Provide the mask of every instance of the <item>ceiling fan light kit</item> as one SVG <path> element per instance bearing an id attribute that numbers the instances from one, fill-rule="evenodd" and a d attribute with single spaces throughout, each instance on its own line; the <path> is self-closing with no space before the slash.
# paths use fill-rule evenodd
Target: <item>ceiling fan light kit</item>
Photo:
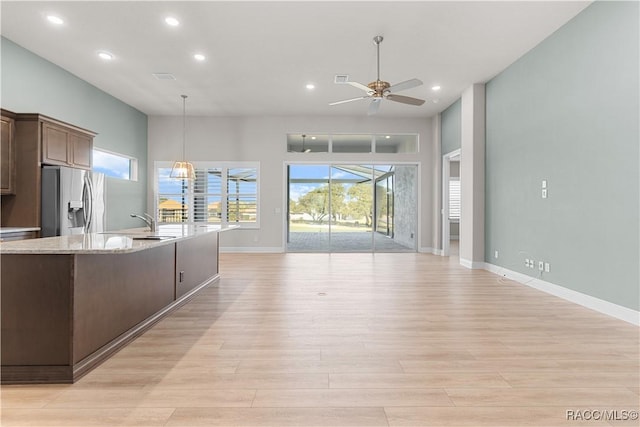
<path id="1" fill-rule="evenodd" d="M 301 153 L 307 153 L 311 152 L 311 148 L 305 148 L 305 144 L 306 134 L 302 134 L 302 144 Z"/>
<path id="2" fill-rule="evenodd" d="M 331 106 L 364 99 L 372 99 L 368 111 L 368 115 L 375 115 L 379 109 L 382 100 L 388 100 L 405 104 L 419 106 L 424 104 L 425 100 L 401 95 L 396 95 L 395 92 L 410 89 L 422 85 L 422 81 L 416 78 L 401 82 L 393 85 L 380 79 L 380 45 L 383 40 L 383 36 L 375 36 L 373 40 L 377 50 L 377 79 L 365 85 L 357 82 L 348 81 L 348 76 L 335 75 L 335 83 L 340 84 L 345 83 L 365 91 L 367 95 L 363 96 L 330 103 Z"/>

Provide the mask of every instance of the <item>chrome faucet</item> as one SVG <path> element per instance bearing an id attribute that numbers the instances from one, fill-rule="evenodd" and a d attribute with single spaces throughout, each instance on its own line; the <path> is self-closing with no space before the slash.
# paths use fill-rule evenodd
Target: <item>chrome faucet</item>
<path id="1" fill-rule="evenodd" d="M 155 232 L 156 230 L 156 222 L 154 218 L 148 214 L 144 212 L 143 216 L 135 214 L 130 214 L 131 217 L 135 217 L 140 219 L 144 221 L 149 227 L 151 232 Z"/>

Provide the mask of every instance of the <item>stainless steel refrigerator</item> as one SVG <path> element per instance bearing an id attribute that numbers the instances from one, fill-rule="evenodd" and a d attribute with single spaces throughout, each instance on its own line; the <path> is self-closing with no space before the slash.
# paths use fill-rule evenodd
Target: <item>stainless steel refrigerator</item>
<path id="1" fill-rule="evenodd" d="M 42 166 L 41 236 L 45 237 L 96 232 L 104 231 L 106 210 L 105 205 L 105 179 L 104 174 L 61 166 Z"/>

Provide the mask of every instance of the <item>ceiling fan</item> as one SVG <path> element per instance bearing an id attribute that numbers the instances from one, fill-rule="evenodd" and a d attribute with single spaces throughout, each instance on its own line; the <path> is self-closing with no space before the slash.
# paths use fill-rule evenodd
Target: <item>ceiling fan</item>
<path id="1" fill-rule="evenodd" d="M 330 103 L 331 106 L 364 99 L 372 99 L 368 111 L 368 115 L 375 115 L 379 109 L 380 104 L 383 99 L 406 104 L 419 106 L 423 104 L 426 100 L 395 94 L 396 92 L 416 87 L 422 85 L 422 81 L 416 78 L 405 81 L 392 85 L 385 81 L 380 80 L 380 45 L 383 40 L 383 36 L 374 36 L 373 41 L 377 49 L 377 80 L 366 85 L 356 82 L 347 81 L 346 83 L 365 91 L 367 95 L 345 100 Z"/>

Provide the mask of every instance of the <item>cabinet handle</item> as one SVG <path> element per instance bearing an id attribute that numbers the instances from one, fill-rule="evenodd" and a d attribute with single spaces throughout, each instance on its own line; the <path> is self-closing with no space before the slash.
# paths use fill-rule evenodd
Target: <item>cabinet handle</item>
<path id="1" fill-rule="evenodd" d="M 179 276 L 179 283 L 182 283 L 184 279 L 184 271 L 180 271 Z"/>

